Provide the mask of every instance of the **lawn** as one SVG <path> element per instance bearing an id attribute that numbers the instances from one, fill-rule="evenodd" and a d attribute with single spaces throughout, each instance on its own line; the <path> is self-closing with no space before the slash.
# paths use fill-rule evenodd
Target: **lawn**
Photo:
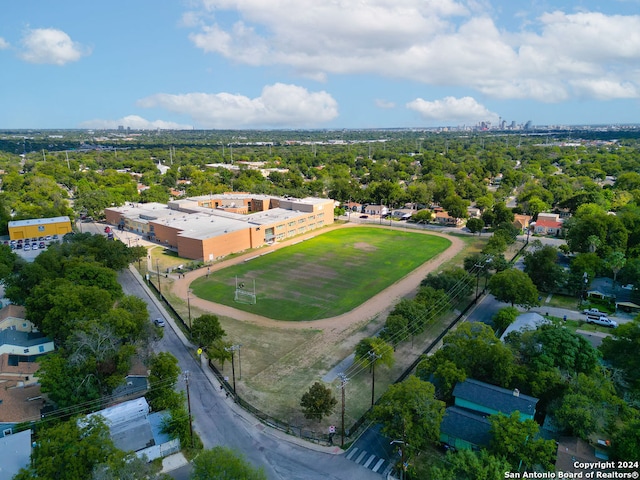
<path id="1" fill-rule="evenodd" d="M 367 227 L 334 230 L 263 256 L 258 256 L 242 264 L 218 271 L 208 278 L 202 277 L 190 284 L 194 294 L 202 298 L 248 311 L 274 319 L 291 321 L 312 320 L 336 316 L 351 310 L 391 285 L 422 264 L 448 248 L 451 243 L 445 238 L 418 233 Z M 237 278 L 238 283 L 244 283 L 246 290 L 253 288 L 254 281 L 257 301 L 254 306 L 233 301 Z"/>

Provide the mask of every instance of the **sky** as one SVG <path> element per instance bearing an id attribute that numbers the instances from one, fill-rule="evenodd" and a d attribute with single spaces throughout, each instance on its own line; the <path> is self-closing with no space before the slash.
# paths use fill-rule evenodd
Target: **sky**
<path id="1" fill-rule="evenodd" d="M 254 129 L 425 128 L 444 126 L 473 126 L 480 122 L 548 125 L 640 124 L 640 0 L 109 0 L 22 0 L 4 2 L 0 14 L 0 129 L 116 128 L 122 126 L 134 129 Z"/>

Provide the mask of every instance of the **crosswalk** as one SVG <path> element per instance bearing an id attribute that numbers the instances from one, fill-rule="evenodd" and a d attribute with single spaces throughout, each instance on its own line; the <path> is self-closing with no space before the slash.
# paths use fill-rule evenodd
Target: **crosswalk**
<path id="1" fill-rule="evenodd" d="M 357 447 L 352 447 L 347 454 L 346 458 L 371 470 L 384 476 L 388 473 L 392 466 L 386 459 L 377 457 L 375 454 L 371 454 L 364 450 L 361 450 Z"/>

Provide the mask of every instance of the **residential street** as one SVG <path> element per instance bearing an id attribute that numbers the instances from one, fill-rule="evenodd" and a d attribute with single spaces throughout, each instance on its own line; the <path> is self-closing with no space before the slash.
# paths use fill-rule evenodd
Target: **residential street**
<path id="1" fill-rule="evenodd" d="M 380 475 L 345 458 L 337 447 L 321 447 L 297 440 L 262 424 L 240 409 L 219 390 L 219 386 L 212 376 L 206 375 L 195 355 L 185 347 L 178 333 L 173 327 L 173 321 L 131 270 L 123 270 L 118 277 L 126 294 L 136 295 L 147 302 L 151 318 L 163 317 L 168 321 L 164 338 L 154 345 L 155 351 L 168 351 L 177 357 L 183 372 L 188 370 L 192 413 L 194 417 L 194 428 L 207 448 L 219 445 L 230 447 L 240 452 L 254 465 L 263 467 L 269 479 L 295 480 L 336 479 L 379 479 Z M 180 381 L 180 387 L 184 389 L 184 381 Z"/>

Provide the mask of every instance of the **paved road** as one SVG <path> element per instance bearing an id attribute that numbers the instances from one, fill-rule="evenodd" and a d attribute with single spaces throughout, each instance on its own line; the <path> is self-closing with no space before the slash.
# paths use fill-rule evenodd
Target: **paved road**
<path id="1" fill-rule="evenodd" d="M 344 454 L 336 454 L 337 448 L 307 446 L 294 443 L 298 440 L 264 426 L 241 410 L 219 390 L 219 386 L 206 371 L 202 369 L 199 360 L 184 345 L 178 333 L 173 327 L 173 322 L 157 301 L 140 282 L 138 276 L 129 270 L 123 270 L 119 276 L 119 280 L 126 294 L 136 295 L 147 302 L 151 318 L 163 317 L 168 321 L 164 337 L 154 345 L 154 351 L 169 351 L 176 357 L 182 370 L 190 372 L 190 392 L 192 412 L 194 416 L 194 428 L 204 443 L 205 448 L 221 445 L 232 448 L 240 452 L 253 464 L 264 468 L 269 479 L 280 480 L 323 480 L 380 479 L 380 475 L 345 458 Z"/>

